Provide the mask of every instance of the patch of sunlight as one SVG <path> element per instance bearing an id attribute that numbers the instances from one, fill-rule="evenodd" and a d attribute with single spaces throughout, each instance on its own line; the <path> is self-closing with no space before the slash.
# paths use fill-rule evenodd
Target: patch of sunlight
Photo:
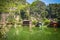
<path id="1" fill-rule="evenodd" d="M 6 27 L 5 26 L 5 31 L 8 32 L 10 30 Z"/>
<path id="2" fill-rule="evenodd" d="M 3 34 L 7 34 L 5 33 L 9 31 L 9 30 L 6 26 L 5 28 L 1 29 L 1 33 Z"/>
<path id="3" fill-rule="evenodd" d="M 19 33 L 19 30 L 16 30 L 16 35 L 20 34 Z"/>
<path id="4" fill-rule="evenodd" d="M 13 35 L 19 35 L 19 30 L 17 29 Z"/>
<path id="5" fill-rule="evenodd" d="M 20 25 L 18 25 L 18 27 L 23 27 Z"/>
<path id="6" fill-rule="evenodd" d="M 14 27 L 16 30 L 17 25 L 15 23 Z"/>

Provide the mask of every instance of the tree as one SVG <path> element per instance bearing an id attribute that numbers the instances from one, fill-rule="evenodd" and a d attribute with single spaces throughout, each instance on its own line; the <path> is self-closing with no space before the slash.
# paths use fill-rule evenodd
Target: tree
<path id="1" fill-rule="evenodd" d="M 30 11 L 31 9 L 31 15 L 34 15 L 35 16 L 40 19 L 40 18 L 44 17 L 42 18 L 46 17 L 45 14 L 46 13 L 47 14 L 46 10 L 46 6 L 45 3 L 39 0 L 37 0 L 33 2 L 30 7 L 31 7 Z M 37 17 L 37 16 L 38 16 L 39 17 Z"/>
<path id="2" fill-rule="evenodd" d="M 19 14 L 20 17 L 20 12 L 21 10 L 25 10 L 26 8 L 26 0 L 0 0 L 0 11 L 1 13 L 5 13 L 6 12 L 7 13 L 8 11 L 9 16 L 13 16 L 12 17 L 8 17 L 7 19 L 11 18 L 10 19 L 12 20 L 15 19 L 14 15 L 15 16 L 17 14 Z M 12 18 L 13 18 L 14 19 L 12 19 Z"/>
<path id="3" fill-rule="evenodd" d="M 26 0 L 21 0 L 23 1 L 19 0 L 0 0 L 0 12 L 9 12 L 11 8 L 13 12 L 14 11 L 17 11 L 13 9 L 16 9 L 14 8 L 19 9 L 17 8 L 21 6 L 18 5 L 22 5 L 20 4 L 25 5 Z"/>
<path id="4" fill-rule="evenodd" d="M 59 14 L 60 16 L 60 10 L 59 12 L 60 8 L 60 4 L 51 4 L 49 5 L 49 9 L 51 16 L 51 17 L 55 18 L 60 17 Z"/>

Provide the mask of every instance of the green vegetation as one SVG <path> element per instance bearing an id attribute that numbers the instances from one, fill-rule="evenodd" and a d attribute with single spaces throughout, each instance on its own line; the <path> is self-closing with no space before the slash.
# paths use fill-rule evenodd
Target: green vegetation
<path id="1" fill-rule="evenodd" d="M 48 28 L 44 26 L 43 27 L 41 31 L 39 28 L 33 27 L 31 32 L 30 30 L 29 32 L 29 28 L 27 27 L 17 27 L 16 29 L 12 27 L 8 33 L 7 31 L 7 35 L 6 33 L 7 36 L 6 39 L 3 40 L 60 40 L 60 28 L 58 28 L 56 32 L 54 29 L 55 28 Z"/>
<path id="2" fill-rule="evenodd" d="M 44 23 L 44 25 L 48 25 L 50 22 L 51 21 L 45 18 L 43 21 Z"/>
<path id="3" fill-rule="evenodd" d="M 51 20 L 57 21 L 60 25 L 60 19 L 57 18 L 60 18 L 60 4 L 50 4 L 47 6 L 46 7 L 45 3 L 39 0 L 33 0 L 35 1 L 31 4 L 30 5 L 27 1 L 26 3 L 26 0 L 0 0 L 0 19 L 1 23 L 0 24 L 0 40 L 60 40 L 60 28 L 56 28 L 58 30 L 56 31 L 55 32 L 55 28 L 51 28 L 47 28 L 48 24 L 52 21 Z M 43 25 L 42 28 L 41 30 L 40 27 L 32 27 L 31 31 L 32 30 L 31 32 L 29 27 L 23 27 L 21 26 L 22 24 L 23 19 L 24 20 L 29 20 L 33 23 L 30 24 L 34 24 L 31 26 L 35 26 L 37 22 L 42 22 Z M 19 25 L 20 25 L 20 26 L 16 26 Z M 10 25 L 7 25 L 8 24 Z"/>
<path id="4" fill-rule="evenodd" d="M 27 2 L 25 1 L 27 0 L 21 0 L 23 1 L 19 0 L 8 0 L 4 1 L 6 0 L 1 0 L 0 3 L 0 11 L 1 13 L 5 12 L 3 13 L 8 12 L 10 15 L 11 13 L 14 14 L 13 17 L 16 13 L 17 15 L 18 13 L 21 18 L 19 19 L 31 19 L 29 18 L 34 17 L 36 20 L 38 17 L 38 20 L 43 19 L 47 17 L 49 18 L 49 17 L 53 18 L 57 18 L 60 17 L 59 14 L 60 16 L 59 12 L 60 13 L 59 9 L 60 11 L 60 4 L 51 4 L 47 6 L 46 7 L 45 3 L 39 0 L 35 0 L 32 4 L 30 4 Z"/>

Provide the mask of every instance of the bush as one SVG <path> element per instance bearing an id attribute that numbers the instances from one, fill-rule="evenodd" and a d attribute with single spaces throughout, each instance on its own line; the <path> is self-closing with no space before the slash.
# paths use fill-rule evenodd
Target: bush
<path id="1" fill-rule="evenodd" d="M 7 19 L 7 21 L 14 24 L 15 22 L 15 18 L 13 16 L 9 15 Z"/>
<path id="2" fill-rule="evenodd" d="M 0 30 L 0 38 L 2 38 L 2 34 Z"/>
<path id="3" fill-rule="evenodd" d="M 32 20 L 32 24 L 35 25 L 37 22 L 37 20 Z"/>
<path id="4" fill-rule="evenodd" d="M 8 31 L 8 28 L 7 27 L 3 27 L 3 25 L 0 29 L 0 38 L 4 38 L 4 34 L 5 36 Z"/>
<path id="5" fill-rule="evenodd" d="M 50 22 L 50 20 L 46 19 L 44 19 L 44 25 L 48 25 Z"/>

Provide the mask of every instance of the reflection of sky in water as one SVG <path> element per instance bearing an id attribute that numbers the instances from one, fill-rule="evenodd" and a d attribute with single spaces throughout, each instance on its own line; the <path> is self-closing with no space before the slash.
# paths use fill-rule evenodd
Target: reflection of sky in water
<path id="1" fill-rule="evenodd" d="M 40 0 L 44 2 L 45 2 L 45 3 L 47 6 L 50 2 L 50 4 L 53 3 L 60 3 L 60 0 Z M 30 3 L 31 3 L 35 0 L 26 0 Z"/>

